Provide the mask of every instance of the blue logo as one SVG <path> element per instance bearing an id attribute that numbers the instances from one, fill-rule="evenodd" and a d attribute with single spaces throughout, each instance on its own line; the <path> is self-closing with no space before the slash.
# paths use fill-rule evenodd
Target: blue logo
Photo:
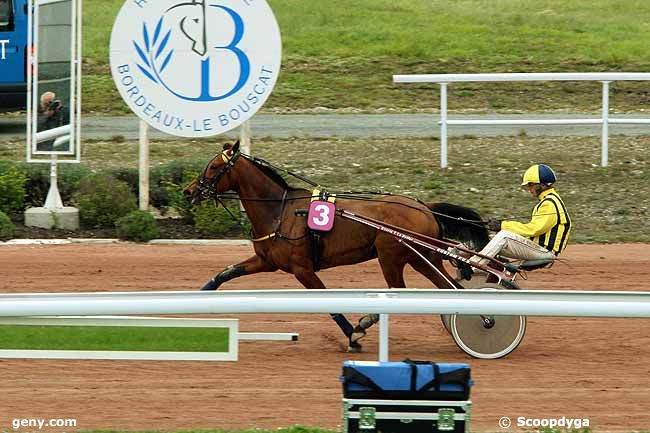
<path id="1" fill-rule="evenodd" d="M 239 46 L 247 30 L 242 18 L 236 11 L 227 6 L 197 0 L 173 5 L 153 24 L 142 23 L 142 37 L 140 41 L 133 40 L 133 46 L 139 60 L 137 64 L 138 69 L 152 82 L 162 86 L 174 96 L 187 101 L 213 102 L 228 98 L 243 88 L 251 74 L 251 64 L 248 56 Z M 199 77 L 199 85 L 197 90 L 196 84 L 179 78 L 178 73 L 170 73 L 168 68 L 180 49 L 184 49 L 183 68 L 188 70 L 188 76 Z M 226 56 L 230 56 L 230 62 L 236 62 L 239 72 L 237 78 L 229 77 L 230 83 L 220 82 L 219 70 L 220 62 Z M 231 38 L 225 41 L 216 41 L 209 30 L 216 26 L 233 28 Z M 170 40 L 174 40 L 173 49 L 170 45 Z"/>
<path id="2" fill-rule="evenodd" d="M 134 113 L 155 128 L 174 135 L 189 137 L 204 137 L 218 135 L 237 127 L 250 118 L 264 105 L 278 79 L 281 63 L 282 45 L 280 31 L 274 16 L 266 0 L 126 0 L 113 25 L 110 47 L 111 72 L 122 97 Z"/>

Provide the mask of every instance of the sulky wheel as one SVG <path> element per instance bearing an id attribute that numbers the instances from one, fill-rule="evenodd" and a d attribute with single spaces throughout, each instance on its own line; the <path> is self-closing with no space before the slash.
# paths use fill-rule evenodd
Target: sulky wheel
<path id="1" fill-rule="evenodd" d="M 447 325 L 455 342 L 461 350 L 473 357 L 483 359 L 494 359 L 503 357 L 514 351 L 523 339 L 526 328 L 526 317 L 501 315 L 497 316 L 477 315 L 447 315 Z M 467 282 L 465 289 L 476 288 L 491 290 L 504 290 L 502 286 L 490 283 L 475 283 Z M 445 317 L 442 322 L 445 323 Z"/>
<path id="2" fill-rule="evenodd" d="M 446 331 L 451 334 L 450 321 L 450 316 L 452 315 L 446 314 L 440 314 L 441 320 Z"/>
<path id="3" fill-rule="evenodd" d="M 475 276 L 471 281 L 464 280 L 459 277 L 455 280 L 465 289 L 476 289 L 484 287 L 491 287 L 495 285 L 491 284 L 485 284 L 485 277 Z M 451 327 L 450 323 L 451 319 L 451 315 L 447 314 L 441 314 L 440 316 L 443 325 L 446 331 L 451 335 Z"/>

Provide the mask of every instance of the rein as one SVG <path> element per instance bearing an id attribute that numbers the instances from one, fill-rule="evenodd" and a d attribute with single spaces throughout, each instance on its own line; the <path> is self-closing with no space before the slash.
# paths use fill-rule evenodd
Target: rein
<path id="1" fill-rule="evenodd" d="M 225 163 L 214 177 L 208 179 L 206 174 L 211 165 L 209 163 L 203 171 L 197 183 L 201 199 L 213 199 L 224 207 L 234 221 L 243 226 L 231 212 L 223 204 L 222 199 L 237 199 L 241 201 L 281 202 L 281 217 L 274 232 L 268 235 L 252 239 L 254 243 L 277 237 L 292 240 L 297 240 L 302 238 L 287 238 L 281 235 L 278 231 L 287 201 L 290 201 L 313 198 L 312 194 L 287 198 L 287 190 L 285 189 L 282 199 L 246 197 L 242 197 L 235 193 L 215 193 L 216 186 L 222 177 L 230 171 L 240 156 L 273 170 L 283 172 L 314 187 L 322 188 L 321 185 L 303 176 L 273 164 L 261 158 L 255 157 L 238 151 L 231 156 L 224 150 L 221 155 Z M 477 220 L 471 220 L 460 217 L 455 217 L 439 212 L 428 209 L 424 210 L 405 203 L 392 202 L 366 197 L 359 195 L 374 195 L 406 197 L 388 192 L 370 191 L 341 191 L 327 190 L 334 192 L 339 199 L 344 199 L 388 203 L 402 206 L 439 216 L 477 226 L 485 226 L 488 222 Z M 424 203 L 418 200 L 422 205 Z"/>
<path id="2" fill-rule="evenodd" d="M 262 165 L 277 171 L 281 171 L 310 185 L 310 186 L 317 187 L 321 185 L 303 176 L 278 166 L 276 166 L 269 162 L 261 158 L 260 158 L 245 154 L 242 155 L 248 159 L 256 162 Z"/>

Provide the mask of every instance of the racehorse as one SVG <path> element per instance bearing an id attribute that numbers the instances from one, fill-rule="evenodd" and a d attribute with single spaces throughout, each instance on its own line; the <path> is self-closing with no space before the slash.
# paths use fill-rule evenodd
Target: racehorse
<path id="1" fill-rule="evenodd" d="M 206 283 L 202 290 L 216 290 L 225 282 L 244 275 L 280 270 L 293 274 L 306 289 L 324 289 L 325 285 L 317 275 L 316 270 L 358 263 L 377 258 L 388 288 L 405 288 L 404 268 L 408 264 L 431 281 L 437 288 L 448 289 L 460 288 L 442 266 L 442 255 L 424 249 L 420 251 L 436 268 L 435 270 L 414 251 L 399 242 L 394 236 L 336 215 L 333 230 L 322 235 L 318 245 L 318 261 L 313 254 L 313 240 L 309 235 L 306 218 L 295 210 L 309 208 L 313 192 L 292 187 L 265 161 L 240 153 L 238 140 L 234 145 L 225 144 L 222 152 L 212 158 L 200 175 L 183 190 L 185 196 L 195 204 L 207 199 L 217 199 L 227 191 L 234 191 L 238 195 L 251 222 L 255 255 L 240 263 L 230 265 Z M 428 205 L 404 196 L 385 195 L 375 199 L 336 198 L 336 207 L 433 238 L 452 237 L 470 242 L 479 250 L 489 239 L 485 225 L 467 224 L 467 220 L 481 220 L 480 216 L 472 209 L 443 203 Z M 365 335 L 365 330 L 378 321 L 378 315 L 365 315 L 354 328 L 342 314 L 330 314 L 348 339 L 350 352 L 362 349 L 358 341 Z"/>

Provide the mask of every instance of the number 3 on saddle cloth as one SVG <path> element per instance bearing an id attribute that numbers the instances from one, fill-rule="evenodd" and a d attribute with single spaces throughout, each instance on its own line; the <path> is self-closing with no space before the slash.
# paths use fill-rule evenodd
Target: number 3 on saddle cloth
<path id="1" fill-rule="evenodd" d="M 335 194 L 329 194 L 325 191 L 315 189 L 312 193 L 307 225 L 308 225 L 313 265 L 315 271 L 320 271 L 320 261 L 321 257 L 320 250 L 320 242 L 322 234 L 331 231 L 333 228 L 336 211 L 335 203 L 336 199 Z"/>

